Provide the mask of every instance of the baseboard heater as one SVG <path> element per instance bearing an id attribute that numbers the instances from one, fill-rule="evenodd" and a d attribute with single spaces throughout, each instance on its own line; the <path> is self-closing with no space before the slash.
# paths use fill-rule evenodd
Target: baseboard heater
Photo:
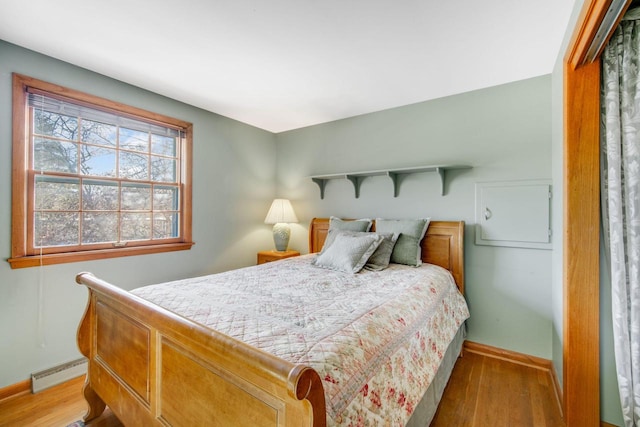
<path id="1" fill-rule="evenodd" d="M 31 385 L 32 393 L 36 393 L 43 390 L 59 384 L 87 373 L 87 358 L 82 358 L 65 363 L 52 368 L 31 374 Z"/>

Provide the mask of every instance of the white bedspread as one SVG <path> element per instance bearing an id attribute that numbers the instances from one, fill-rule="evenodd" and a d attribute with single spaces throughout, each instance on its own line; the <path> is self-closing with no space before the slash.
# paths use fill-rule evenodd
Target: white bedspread
<path id="1" fill-rule="evenodd" d="M 132 292 L 167 309 L 292 362 L 311 365 L 323 379 L 329 425 L 369 425 L 404 425 L 430 383 L 454 334 L 469 315 L 467 306 L 448 271 L 437 266 L 426 264 L 418 268 L 393 264 L 386 270 L 379 272 L 364 271 L 355 275 L 326 270 L 310 265 L 313 255 L 309 255 L 218 274 L 139 288 Z"/>

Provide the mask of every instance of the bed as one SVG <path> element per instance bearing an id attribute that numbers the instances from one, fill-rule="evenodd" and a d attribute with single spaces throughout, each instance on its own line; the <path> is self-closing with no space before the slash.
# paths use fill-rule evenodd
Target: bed
<path id="1" fill-rule="evenodd" d="M 293 318 L 313 320 L 300 326 L 299 330 L 316 330 L 321 343 L 307 343 L 305 335 L 296 342 L 291 332 L 274 334 L 276 338 L 263 337 L 255 325 L 250 345 L 206 325 L 212 317 L 211 308 L 181 308 L 190 291 L 197 302 L 201 299 L 198 291 L 192 291 L 181 281 L 159 286 L 161 297 L 146 293 L 149 287 L 127 292 L 88 273 L 80 273 L 75 280 L 89 289 L 88 305 L 78 330 L 79 350 L 90 360 L 83 393 L 90 408 L 84 418 L 87 422 L 100 415 L 107 404 L 125 425 L 236 425 L 307 426 L 346 425 L 361 418 L 357 411 L 377 411 L 380 398 L 369 385 L 373 380 L 360 365 L 343 368 L 334 361 L 320 361 L 318 354 L 332 354 L 335 343 L 324 341 L 326 324 L 316 318 L 322 319 L 322 309 Z M 394 394 L 394 387 L 387 387 L 384 398 L 400 405 L 405 413 L 401 424 L 428 426 L 461 349 L 466 315 L 457 312 L 455 335 L 446 337 L 446 344 L 429 340 L 417 330 L 408 329 L 404 334 L 420 337 L 421 351 L 413 351 L 413 357 L 431 354 L 425 347 L 438 354 L 436 366 L 420 361 L 427 372 L 429 385 L 423 397 L 416 399 Z M 460 293 L 464 293 L 463 222 L 432 221 L 421 244 L 424 267 L 405 269 L 413 274 L 434 274 L 443 268 L 449 271 Z M 306 269 L 314 254 L 210 276 L 206 280 L 226 281 L 229 273 L 250 281 L 261 275 L 273 277 L 278 269 L 293 271 Z M 309 232 L 309 253 L 321 251 L 329 229 L 329 219 L 312 219 Z M 305 347 L 296 357 L 278 357 L 269 345 L 283 337 L 295 348 Z M 246 291 L 225 296 L 225 304 L 232 300 L 249 311 L 264 310 L 263 306 L 252 306 Z M 273 310 L 286 311 L 282 302 L 283 287 L 270 290 L 255 287 L 255 293 L 275 294 Z M 394 369 L 379 355 L 375 355 L 376 372 Z M 361 299 L 352 295 L 355 314 Z M 353 396 L 367 404 L 368 408 L 360 409 Z M 336 382 L 345 383 L 347 391 L 334 387 Z M 359 338 L 361 345 L 355 347 L 367 348 L 366 338 Z M 304 297 L 301 287 L 294 285 L 300 298 Z M 390 274 L 403 274 L 395 267 L 390 269 Z M 160 298 L 162 307 L 148 299 Z M 321 276 L 330 277 L 334 272 L 324 271 Z M 347 340 L 349 333 L 342 333 L 340 340 Z M 224 304 L 213 311 L 227 310 Z M 372 286 L 364 295 L 376 292 Z M 360 322 L 370 314 L 358 316 Z M 200 282 L 205 279 L 197 278 L 190 281 Z M 181 292 L 171 293 L 171 287 Z M 402 377 L 414 377 L 413 372 Z M 454 311 L 447 306 L 445 312 Z"/>

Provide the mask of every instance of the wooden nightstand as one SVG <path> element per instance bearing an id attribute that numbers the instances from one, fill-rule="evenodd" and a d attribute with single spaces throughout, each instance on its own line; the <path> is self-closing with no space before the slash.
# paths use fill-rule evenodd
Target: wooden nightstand
<path id="1" fill-rule="evenodd" d="M 290 250 L 279 252 L 281 251 L 268 250 L 270 251 L 262 251 L 258 252 L 257 257 L 257 263 L 258 265 L 287 258 L 298 256 L 301 254 L 297 251 Z"/>

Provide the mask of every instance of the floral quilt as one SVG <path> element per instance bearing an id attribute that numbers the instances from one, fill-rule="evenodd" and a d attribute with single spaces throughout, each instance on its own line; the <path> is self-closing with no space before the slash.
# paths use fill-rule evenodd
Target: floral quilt
<path id="1" fill-rule="evenodd" d="M 469 314 L 465 300 L 457 289 L 450 273 L 441 267 L 425 264 L 417 268 L 393 264 L 381 272 L 363 271 L 357 274 L 348 274 L 324 269 L 311 265 L 314 254 L 227 272 L 135 289 L 133 293 L 160 306 L 294 363 L 308 364 L 318 372 L 323 380 L 329 425 L 348 426 L 403 426 L 407 422 L 438 369 L 449 343 Z"/>

